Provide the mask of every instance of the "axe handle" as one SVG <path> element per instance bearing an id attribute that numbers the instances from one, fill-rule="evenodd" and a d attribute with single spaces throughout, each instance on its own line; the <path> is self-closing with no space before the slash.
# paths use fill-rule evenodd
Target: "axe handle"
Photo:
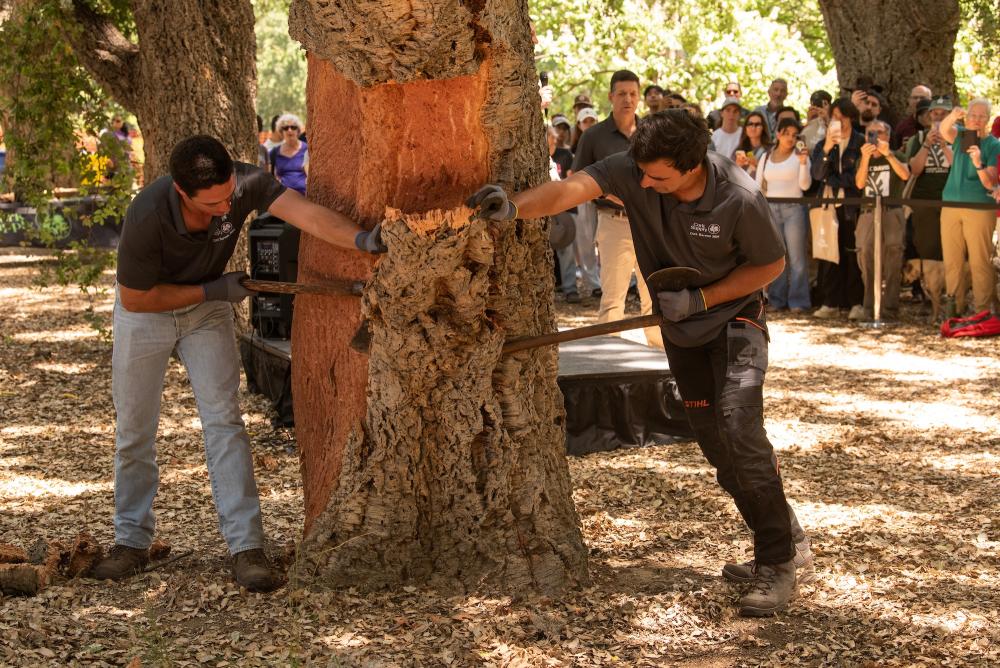
<path id="1" fill-rule="evenodd" d="M 286 294 L 306 294 L 352 296 L 362 296 L 364 283 L 360 281 L 354 281 L 342 279 L 330 279 L 314 283 L 297 283 L 244 279 L 240 282 L 245 288 L 259 292 Z"/>
<path id="2" fill-rule="evenodd" d="M 661 315 L 651 313 L 651 315 L 628 318 L 616 321 L 581 327 L 543 335 L 506 340 L 502 350 L 503 355 L 528 349 L 586 338 L 604 335 L 629 330 L 662 325 L 664 320 Z"/>

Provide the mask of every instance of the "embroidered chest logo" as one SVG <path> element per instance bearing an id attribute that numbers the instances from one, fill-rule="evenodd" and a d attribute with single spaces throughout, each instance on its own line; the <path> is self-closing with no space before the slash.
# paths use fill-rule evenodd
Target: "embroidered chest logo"
<path id="1" fill-rule="evenodd" d="M 235 231 L 235 226 L 231 223 L 227 214 L 222 217 L 222 218 L 212 237 L 212 242 L 217 243 L 223 241 L 232 235 Z"/>
<path id="2" fill-rule="evenodd" d="M 706 223 L 695 220 L 691 222 L 689 229 L 690 236 L 712 239 L 719 239 L 721 232 L 721 225 L 714 223 Z"/>

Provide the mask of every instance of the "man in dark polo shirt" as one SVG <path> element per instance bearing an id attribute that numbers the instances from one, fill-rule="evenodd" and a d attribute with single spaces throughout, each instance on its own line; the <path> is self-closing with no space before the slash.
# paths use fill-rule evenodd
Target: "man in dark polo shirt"
<path id="1" fill-rule="evenodd" d="M 638 266 L 627 214 L 619 199 L 611 194 L 596 199 L 598 219 L 595 238 L 600 256 L 600 278 L 602 292 L 598 316 L 599 324 L 624 318 L 626 299 L 633 271 L 636 275 L 642 315 L 652 313 L 652 301 Z M 609 98 L 612 104 L 612 114 L 583 133 L 578 144 L 573 163 L 573 173 L 579 172 L 594 163 L 616 153 L 627 151 L 629 147 L 629 138 L 635 130 L 638 119 L 636 113 L 640 98 L 639 78 L 627 69 L 612 74 Z M 657 327 L 651 327 L 644 330 L 649 345 L 663 348 L 661 333 Z"/>
<path id="2" fill-rule="evenodd" d="M 708 136 L 706 123 L 681 109 L 663 111 L 643 119 L 632 136 L 629 151 L 604 158 L 563 181 L 547 183 L 509 198 L 495 185 L 481 189 L 469 202 L 480 206 L 480 215 L 495 220 L 542 217 L 602 195 L 617 195 L 628 212 L 639 266 L 645 276 L 662 268 L 682 266 L 696 267 L 702 274 L 688 289 L 657 293 L 657 306 L 664 319 L 665 350 L 697 439 L 706 459 L 716 468 L 718 482 L 731 496 L 754 536 L 754 559 L 743 564 L 727 563 L 722 572 L 727 579 L 753 585 L 740 601 L 741 615 L 766 616 L 784 609 L 795 593 L 797 581 L 814 578 L 809 543 L 785 499 L 777 461 L 763 426 L 763 383 L 768 360 L 768 337 L 761 290 L 783 270 L 785 249 L 770 217 L 770 207 L 752 179 L 732 162 L 707 150 Z"/>
<path id="3" fill-rule="evenodd" d="M 115 547 L 93 570 L 97 579 L 123 579 L 144 568 L 156 526 L 152 506 L 158 484 L 155 443 L 165 371 L 174 348 L 187 370 L 198 406 L 204 434 L 207 466 L 220 526 L 231 555 L 233 576 L 251 591 L 271 591 L 282 583 L 280 576 L 269 567 L 264 554 L 264 535 L 249 443 L 238 402 L 239 370 L 231 305 L 254 293 L 241 285 L 245 272 L 224 273 L 245 220 L 252 211 L 268 212 L 337 247 L 384 252 L 379 228 L 367 233 L 345 216 L 309 201 L 256 166 L 233 162 L 222 143 L 203 134 L 180 141 L 170 156 L 170 175 L 161 177 L 142 190 L 128 208 L 119 245 L 112 368 L 113 398 L 117 415 L 115 461 Z"/>

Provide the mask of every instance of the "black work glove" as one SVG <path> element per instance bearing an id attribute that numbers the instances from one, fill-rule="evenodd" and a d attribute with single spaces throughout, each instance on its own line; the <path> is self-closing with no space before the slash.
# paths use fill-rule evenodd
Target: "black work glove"
<path id="1" fill-rule="evenodd" d="M 219 278 L 202 285 L 205 296 L 205 301 L 219 301 L 238 302 L 247 297 L 256 294 L 255 291 L 245 288 L 239 281 L 249 278 L 245 271 L 227 272 Z"/>
<path id="2" fill-rule="evenodd" d="M 679 322 L 697 313 L 706 310 L 706 305 L 703 293 L 699 288 L 674 291 L 664 291 L 656 293 L 663 317 L 670 322 Z"/>
<path id="3" fill-rule="evenodd" d="M 377 223 L 371 231 L 363 231 L 358 233 L 355 238 L 355 243 L 356 247 L 363 251 L 373 254 L 381 254 L 386 253 L 388 249 L 382 238 L 381 227 L 381 223 Z"/>
<path id="4" fill-rule="evenodd" d="M 508 198 L 505 192 L 500 186 L 491 184 L 483 187 L 465 201 L 468 208 L 477 209 L 478 218 L 499 222 L 512 220 L 518 217 L 517 207 Z"/>

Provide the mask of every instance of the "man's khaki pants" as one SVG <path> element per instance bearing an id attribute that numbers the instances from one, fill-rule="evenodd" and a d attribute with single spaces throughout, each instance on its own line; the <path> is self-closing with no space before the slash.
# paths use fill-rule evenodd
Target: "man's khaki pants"
<path id="1" fill-rule="evenodd" d="M 623 212 L 617 212 L 603 208 L 598 208 L 598 221 L 596 238 L 600 259 L 600 275 L 602 290 L 598 319 L 598 324 L 623 319 L 624 315 L 626 298 L 633 270 L 636 275 L 642 315 L 652 314 L 652 300 L 638 267 L 628 219 Z M 643 329 L 648 345 L 663 348 L 662 334 L 657 326 Z"/>
<path id="2" fill-rule="evenodd" d="M 893 315 L 898 312 L 904 249 L 905 223 L 902 207 L 884 207 L 881 223 L 881 250 L 880 283 L 884 282 L 884 286 L 875 286 L 874 267 L 875 252 L 874 213 L 869 210 L 860 214 L 855 232 L 857 255 L 865 291 L 863 302 L 864 309 L 869 313 L 873 312 L 875 289 L 880 289 L 880 305 L 883 313 Z"/>
<path id="3" fill-rule="evenodd" d="M 941 214 L 941 234 L 946 290 L 949 296 L 955 297 L 960 285 L 963 264 L 967 256 L 972 279 L 975 312 L 991 309 L 996 301 L 996 274 L 990 259 L 992 251 L 992 236 L 996 222 L 996 213 L 992 210 L 963 209 L 958 208 L 943 208 Z"/>

